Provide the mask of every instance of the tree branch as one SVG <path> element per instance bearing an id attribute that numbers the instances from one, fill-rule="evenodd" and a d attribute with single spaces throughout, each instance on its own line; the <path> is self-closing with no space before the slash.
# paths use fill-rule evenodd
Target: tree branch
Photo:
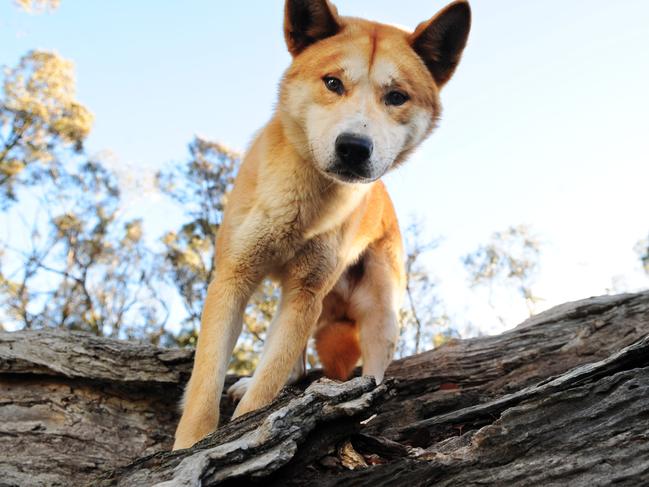
<path id="1" fill-rule="evenodd" d="M 190 450 L 168 452 L 178 417 L 176 406 L 191 367 L 192 351 L 163 349 L 76 333 L 34 332 L 0 333 L 0 382 L 3 392 L 0 407 L 3 482 L 9 485 L 85 484 L 130 486 L 153 485 L 282 485 L 303 486 L 364 485 L 432 485 L 563 485 L 591 487 L 595 485 L 644 485 L 649 483 L 649 427 L 646 414 L 646 399 L 649 395 L 649 292 L 601 297 L 561 305 L 530 319 L 502 335 L 450 342 L 443 347 L 394 362 L 387 371 L 385 383 L 376 389 L 368 378 L 358 378 L 342 384 L 315 382 L 320 372 L 312 371 L 301 385 L 285 389 L 272 405 L 228 423 L 233 406 L 225 396 L 221 400 L 223 427 Z M 237 377 L 226 378 L 226 389 Z"/>

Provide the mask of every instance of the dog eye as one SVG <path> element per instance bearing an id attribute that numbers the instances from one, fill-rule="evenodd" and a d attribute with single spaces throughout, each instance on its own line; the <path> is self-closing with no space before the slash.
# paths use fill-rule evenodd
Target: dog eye
<path id="1" fill-rule="evenodd" d="M 337 78 L 329 76 L 323 77 L 323 81 L 327 89 L 340 95 L 342 95 L 344 91 L 344 87 L 342 81 Z"/>
<path id="2" fill-rule="evenodd" d="M 387 105 L 398 106 L 402 105 L 409 100 L 408 95 L 402 92 L 398 91 L 390 91 L 385 97 L 385 102 Z"/>

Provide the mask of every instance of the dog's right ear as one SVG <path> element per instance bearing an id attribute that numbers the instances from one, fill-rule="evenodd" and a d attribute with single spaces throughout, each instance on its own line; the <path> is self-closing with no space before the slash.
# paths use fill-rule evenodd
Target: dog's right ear
<path id="1" fill-rule="evenodd" d="M 287 46 L 292 56 L 296 56 L 310 45 L 320 40 L 337 34 L 341 29 L 336 8 L 326 0 L 285 0 L 284 33 Z"/>

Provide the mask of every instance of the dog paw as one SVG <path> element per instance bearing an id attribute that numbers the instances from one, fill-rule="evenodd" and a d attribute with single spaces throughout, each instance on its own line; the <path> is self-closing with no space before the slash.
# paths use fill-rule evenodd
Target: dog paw
<path id="1" fill-rule="evenodd" d="M 238 381 L 228 388 L 227 394 L 231 401 L 236 402 L 240 401 L 248 389 L 251 379 L 250 377 L 242 377 Z"/>

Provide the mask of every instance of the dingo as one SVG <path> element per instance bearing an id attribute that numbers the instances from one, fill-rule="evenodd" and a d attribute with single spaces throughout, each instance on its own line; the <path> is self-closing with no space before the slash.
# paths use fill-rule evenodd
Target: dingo
<path id="1" fill-rule="evenodd" d="M 239 401 L 234 418 L 268 404 L 288 381 L 297 379 L 305 372 L 304 351 L 309 337 L 315 332 L 316 348 L 326 376 L 346 381 L 360 357 L 363 374 L 373 376 L 379 384 L 392 358 L 398 334 L 397 314 L 405 285 L 402 240 L 393 206 L 380 177 L 403 161 L 433 129 L 440 114 L 439 90 L 451 77 L 461 57 L 470 29 L 470 9 L 467 1 L 455 1 L 410 33 L 393 26 L 338 15 L 336 8 L 326 0 L 286 0 L 283 30 L 292 61 L 281 83 L 278 105 L 274 116 L 254 140 L 242 163 L 217 236 L 215 277 L 208 289 L 192 375 L 186 389 L 183 414 L 176 432 L 174 449 L 190 447 L 218 427 L 219 404 L 230 355 L 242 328 L 242 317 L 247 301 L 265 275 L 279 281 L 282 291 L 278 312 L 269 328 L 267 339 L 254 377 L 237 382 L 228 392 Z"/>

